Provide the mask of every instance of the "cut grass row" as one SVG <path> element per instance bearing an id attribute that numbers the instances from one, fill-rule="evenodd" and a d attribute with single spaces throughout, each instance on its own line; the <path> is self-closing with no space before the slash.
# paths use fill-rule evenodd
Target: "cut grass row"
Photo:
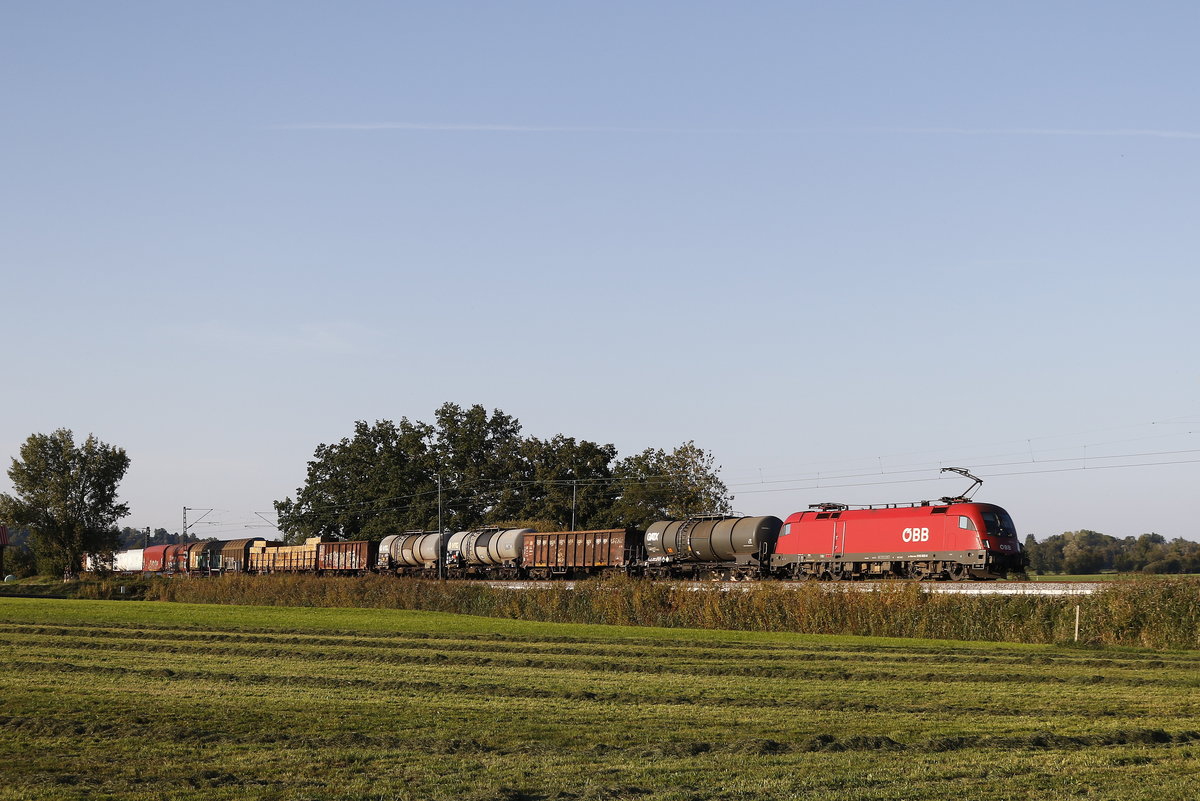
<path id="1" fill-rule="evenodd" d="M 540 623 L 407 611 L 0 599 L 0 761 L 6 768 L 0 799 L 235 799 L 725 799 L 822 797 L 834 799 L 1067 798 L 1186 798 L 1200 773 L 1200 653 L 1131 650 Z"/>

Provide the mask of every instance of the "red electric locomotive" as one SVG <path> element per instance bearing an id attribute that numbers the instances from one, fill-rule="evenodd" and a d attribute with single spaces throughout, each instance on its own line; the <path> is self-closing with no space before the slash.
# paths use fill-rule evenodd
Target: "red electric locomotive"
<path id="1" fill-rule="evenodd" d="M 852 509 L 840 504 L 817 504 L 808 511 L 792 514 L 785 521 L 770 562 L 770 573 L 782 577 L 821 579 L 899 577 L 917 578 L 988 579 L 1024 572 L 1027 562 L 1010 515 L 1000 506 L 972 502 L 965 496 L 909 505 Z M 973 477 L 960 469 L 946 468 Z"/>

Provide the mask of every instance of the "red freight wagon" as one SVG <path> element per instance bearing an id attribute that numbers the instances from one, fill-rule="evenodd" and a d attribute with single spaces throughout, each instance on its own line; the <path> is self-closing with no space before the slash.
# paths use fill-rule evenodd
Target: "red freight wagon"
<path id="1" fill-rule="evenodd" d="M 368 572 L 376 563 L 378 551 L 378 543 L 366 541 L 344 541 L 340 542 L 322 542 L 317 544 L 317 557 L 318 569 L 324 573 L 360 574 Z"/>
<path id="2" fill-rule="evenodd" d="M 955 502 L 938 505 L 856 509 L 826 505 L 787 517 L 770 564 L 773 573 L 803 578 L 853 578 L 870 576 L 947 577 L 954 579 L 1003 577 L 1009 573 L 1023 571 L 1026 560 L 1010 515 L 1000 507 L 983 503 Z"/>
<path id="3" fill-rule="evenodd" d="M 190 543 L 184 543 L 167 546 L 163 557 L 164 571 L 184 573 L 188 572 L 188 564 L 187 560 Z"/>
<path id="4" fill-rule="evenodd" d="M 636 562 L 641 552 L 643 535 L 638 531 L 630 529 L 540 533 L 525 533 L 521 564 L 531 578 L 549 578 L 553 575 L 584 575 L 614 569 L 624 570 Z"/>
<path id="5" fill-rule="evenodd" d="M 165 566 L 165 556 L 167 549 L 172 546 L 164 545 L 156 545 L 144 549 L 143 554 L 142 570 L 145 572 L 162 572 L 167 569 Z"/>

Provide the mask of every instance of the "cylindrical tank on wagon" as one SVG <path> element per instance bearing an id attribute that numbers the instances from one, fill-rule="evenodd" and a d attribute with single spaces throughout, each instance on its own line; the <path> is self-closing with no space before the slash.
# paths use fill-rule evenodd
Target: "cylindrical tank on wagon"
<path id="1" fill-rule="evenodd" d="M 437 532 L 410 532 L 386 537 L 380 542 L 379 557 L 380 567 L 385 567 L 384 563 L 385 559 L 390 559 L 390 564 L 386 567 L 424 567 L 436 564 L 439 558 L 440 544 L 443 535 Z"/>
<path id="2" fill-rule="evenodd" d="M 467 564 L 478 565 L 500 565 L 517 561 L 522 556 L 525 535 L 533 532 L 531 528 L 520 529 L 488 529 L 458 532 L 452 535 L 447 545 L 448 554 L 457 553 Z"/>
<path id="3" fill-rule="evenodd" d="M 700 562 L 743 562 L 761 552 L 764 544 L 774 544 L 783 522 L 775 516 L 755 517 L 710 517 L 656 522 L 647 529 L 645 542 L 648 558 Z"/>

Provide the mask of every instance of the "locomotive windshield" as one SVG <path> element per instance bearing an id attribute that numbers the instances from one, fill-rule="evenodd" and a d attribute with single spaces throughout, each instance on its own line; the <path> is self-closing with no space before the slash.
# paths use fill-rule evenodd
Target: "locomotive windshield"
<path id="1" fill-rule="evenodd" d="M 994 510 L 983 510 L 982 515 L 988 534 L 999 537 L 1016 537 L 1017 535 L 1012 519 L 1006 511 L 999 509 Z"/>

